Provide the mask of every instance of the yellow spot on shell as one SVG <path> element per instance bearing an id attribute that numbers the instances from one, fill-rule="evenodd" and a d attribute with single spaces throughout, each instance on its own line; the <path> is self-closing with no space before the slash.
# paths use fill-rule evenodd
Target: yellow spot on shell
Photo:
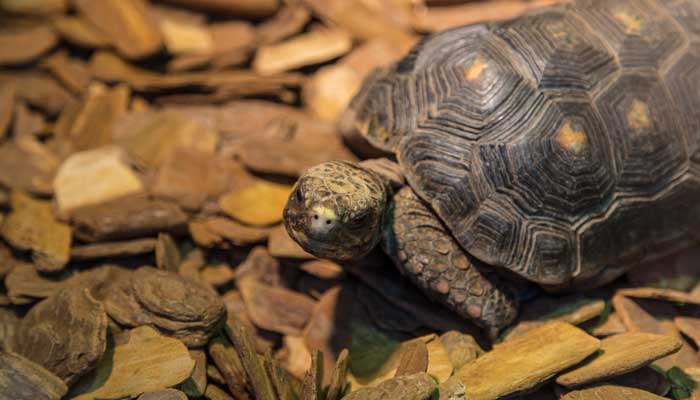
<path id="1" fill-rule="evenodd" d="M 642 27 L 642 23 L 641 19 L 637 16 L 632 15 L 622 10 L 616 11 L 613 15 L 614 18 L 623 25 L 627 34 L 637 34 L 641 31 Z"/>
<path id="2" fill-rule="evenodd" d="M 652 123 L 648 106 L 645 102 L 635 99 L 632 103 L 630 108 L 627 114 L 627 118 L 628 126 L 632 129 L 636 131 L 640 131 L 651 127 Z"/>
<path id="3" fill-rule="evenodd" d="M 566 122 L 559 130 L 556 135 L 556 141 L 562 148 L 572 153 L 577 154 L 581 153 L 586 146 L 587 142 L 587 137 L 585 132 L 572 126 L 571 122 Z"/>
<path id="4" fill-rule="evenodd" d="M 472 64 L 465 69 L 464 74 L 465 79 L 470 82 L 474 82 L 479 80 L 483 74 L 483 73 L 488 67 L 488 63 L 479 56 Z"/>

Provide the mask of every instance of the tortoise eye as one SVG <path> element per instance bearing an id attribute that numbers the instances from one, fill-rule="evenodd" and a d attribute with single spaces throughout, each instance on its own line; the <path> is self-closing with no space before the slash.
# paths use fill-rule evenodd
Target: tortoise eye
<path id="1" fill-rule="evenodd" d="M 304 196 L 300 187 L 296 191 L 296 200 L 300 203 L 302 203 L 304 199 Z"/>
<path id="2" fill-rule="evenodd" d="M 355 218 L 351 220 L 349 224 L 351 228 L 360 228 L 366 225 L 369 221 L 371 217 L 371 216 L 370 212 L 366 214 L 362 215 Z"/>

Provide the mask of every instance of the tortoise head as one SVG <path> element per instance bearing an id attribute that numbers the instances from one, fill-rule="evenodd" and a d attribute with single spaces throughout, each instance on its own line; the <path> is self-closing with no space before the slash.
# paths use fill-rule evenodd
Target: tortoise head
<path id="1" fill-rule="evenodd" d="M 384 211 L 388 201 L 389 191 L 383 179 L 377 174 L 349 162 L 331 161 L 311 168 L 299 179 L 291 193 L 284 210 L 284 219 L 286 228 L 291 237 L 307 251 L 318 257 L 337 260 L 347 260 L 361 257 L 367 254 L 380 240 Z"/>

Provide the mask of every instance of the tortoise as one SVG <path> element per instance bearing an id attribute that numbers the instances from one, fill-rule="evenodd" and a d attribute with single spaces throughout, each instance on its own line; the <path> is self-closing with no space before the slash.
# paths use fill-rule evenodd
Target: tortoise
<path id="1" fill-rule="evenodd" d="M 387 153 L 387 161 L 368 160 L 357 163 L 333 161 L 309 168 L 297 181 L 284 210 L 285 225 L 291 237 L 307 251 L 319 257 L 340 260 L 362 257 L 380 242 L 397 267 L 427 294 L 495 335 L 517 317 L 519 281 L 530 282 L 552 291 L 578 290 L 607 284 L 634 266 L 678 251 L 699 241 L 700 218 L 700 0 L 583 0 L 535 11 L 505 22 L 467 25 L 425 37 L 397 64 L 372 72 L 337 123 L 345 135 L 359 134 L 374 147 Z M 396 169 L 405 177 L 404 185 L 393 173 Z"/>

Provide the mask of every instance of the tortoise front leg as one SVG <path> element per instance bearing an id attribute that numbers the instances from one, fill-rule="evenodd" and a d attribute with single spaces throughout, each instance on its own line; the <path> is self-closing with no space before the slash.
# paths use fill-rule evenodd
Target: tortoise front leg
<path id="1" fill-rule="evenodd" d="M 456 242 L 440 221 L 409 187 L 404 187 L 394 196 L 393 201 L 388 209 L 383 234 L 383 247 L 403 274 L 409 277 L 411 281 L 425 291 L 429 296 L 442 303 L 463 317 L 471 320 L 486 330 L 492 338 L 516 318 L 518 306 L 516 296 L 507 282 L 500 279 L 494 271 L 465 252 Z"/>

